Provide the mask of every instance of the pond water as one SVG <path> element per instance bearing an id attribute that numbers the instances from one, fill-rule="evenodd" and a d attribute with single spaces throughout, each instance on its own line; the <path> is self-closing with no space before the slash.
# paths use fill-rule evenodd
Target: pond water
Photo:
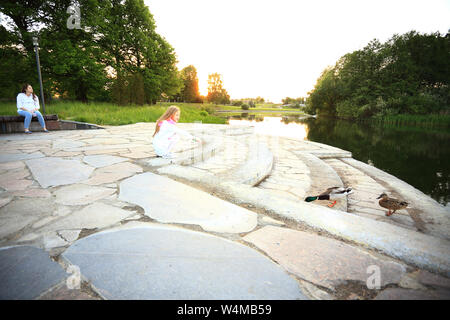
<path id="1" fill-rule="evenodd" d="M 363 123 L 326 118 L 316 118 L 285 114 L 283 115 L 243 114 L 239 116 L 227 116 L 228 123 L 232 125 L 237 124 L 249 124 L 255 126 L 255 132 L 307 140 L 327 144 L 352 152 L 353 158 L 370 164 L 399 178 L 425 193 L 443 205 L 450 205 L 450 132 L 445 129 L 432 129 L 417 127 L 398 126 Z"/>

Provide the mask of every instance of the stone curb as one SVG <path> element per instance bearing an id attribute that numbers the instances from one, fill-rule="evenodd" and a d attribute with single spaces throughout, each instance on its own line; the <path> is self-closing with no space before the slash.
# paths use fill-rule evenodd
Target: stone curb
<path id="1" fill-rule="evenodd" d="M 319 191 L 322 192 L 326 190 L 326 188 L 333 187 L 345 187 L 341 179 L 334 169 L 327 163 L 321 160 L 321 158 L 314 154 L 306 152 L 295 152 L 294 154 L 302 161 L 307 165 L 310 170 L 310 179 L 314 180 L 315 171 L 320 173 L 326 176 L 327 186 L 323 190 Z M 348 205 L 347 197 L 346 197 L 339 200 L 339 207 L 335 208 L 342 208 L 346 213 Z M 317 194 L 311 194 L 311 196 L 315 196 Z M 320 178 L 321 181 L 325 178 Z"/>
<path id="2" fill-rule="evenodd" d="M 264 143 L 258 143 L 258 144 L 249 148 L 249 155 L 246 161 L 242 164 L 233 169 L 232 171 L 227 173 L 227 180 L 235 181 L 235 182 L 244 184 L 252 186 L 256 185 L 267 177 L 270 173 L 272 169 L 274 157 L 267 145 Z"/>
<path id="3" fill-rule="evenodd" d="M 59 120 L 61 128 L 61 130 L 70 130 L 89 129 L 105 129 L 104 127 L 94 124 L 82 122 L 67 120 Z"/>
<path id="4" fill-rule="evenodd" d="M 299 151 L 296 152 L 304 152 L 312 154 L 319 158 L 351 158 L 353 154 L 349 151 L 321 143 L 311 141 L 303 140 L 291 137 L 285 137 L 283 138 L 288 140 L 295 141 L 296 141 L 309 145 L 326 149 L 327 150 L 321 151 L 317 150 Z"/>

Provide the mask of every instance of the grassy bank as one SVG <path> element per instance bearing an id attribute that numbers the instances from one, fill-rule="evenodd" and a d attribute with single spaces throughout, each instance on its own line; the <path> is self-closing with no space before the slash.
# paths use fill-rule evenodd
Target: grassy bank
<path id="1" fill-rule="evenodd" d="M 415 115 L 404 114 L 400 115 L 397 115 L 381 117 L 375 117 L 369 120 L 371 122 L 384 125 L 393 126 L 416 126 L 433 128 L 435 127 L 450 128 L 450 115 Z"/>
<path id="2" fill-rule="evenodd" d="M 226 123 L 226 119 L 212 115 L 215 109 L 214 105 L 204 104 L 172 103 L 159 103 L 155 105 L 135 106 L 120 106 L 109 103 L 94 102 L 86 104 L 80 102 L 62 101 L 53 102 L 45 105 L 46 114 L 57 114 L 60 119 L 84 122 L 101 125 L 122 125 L 140 122 L 155 122 L 164 112 L 169 105 L 177 105 L 181 110 L 181 116 L 179 122 L 191 123 L 197 121 L 204 123 L 216 123 L 221 124 Z M 17 115 L 16 102 L 2 102 L 0 105 L 0 115 Z"/>
<path id="3" fill-rule="evenodd" d="M 219 111 L 220 110 L 232 110 L 251 111 L 255 112 L 260 111 L 293 111 L 297 112 L 301 111 L 300 109 L 296 108 L 291 108 L 283 107 L 282 109 L 281 105 L 273 104 L 257 104 L 255 108 L 249 108 L 249 110 L 244 110 L 239 106 L 218 106 Z"/>

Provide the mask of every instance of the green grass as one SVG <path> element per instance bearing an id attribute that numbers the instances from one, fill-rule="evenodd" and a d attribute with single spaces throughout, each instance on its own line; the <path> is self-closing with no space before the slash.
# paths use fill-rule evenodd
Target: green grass
<path id="1" fill-rule="evenodd" d="M 292 111 L 297 112 L 301 111 L 297 108 L 286 108 L 276 107 L 280 105 L 274 104 L 259 104 L 254 108 L 249 108 L 249 110 L 244 110 L 239 106 L 222 106 L 224 105 L 218 106 L 219 111 L 220 110 L 232 110 L 253 111 Z"/>
<path id="2" fill-rule="evenodd" d="M 46 114 L 57 114 L 59 119 L 64 120 L 70 120 L 84 122 L 101 125 L 120 125 L 131 124 L 139 122 L 155 122 L 171 104 L 180 107 L 181 113 L 179 122 L 191 123 L 197 121 L 204 123 L 215 123 L 222 124 L 226 123 L 226 118 L 211 115 L 215 109 L 213 105 L 201 104 L 175 103 L 159 103 L 155 105 L 133 106 L 119 106 L 111 103 L 99 102 L 93 102 L 86 104 L 80 102 L 62 101 L 53 102 L 45 105 Z M 17 110 L 15 102 L 2 102 L 0 105 L 0 115 L 17 115 Z"/>
<path id="3" fill-rule="evenodd" d="M 401 114 L 399 115 L 395 115 L 382 117 L 378 117 L 370 119 L 371 122 L 373 122 L 385 125 L 396 126 L 407 126 L 434 127 L 441 127 L 450 128 L 450 115 L 419 115 Z"/>

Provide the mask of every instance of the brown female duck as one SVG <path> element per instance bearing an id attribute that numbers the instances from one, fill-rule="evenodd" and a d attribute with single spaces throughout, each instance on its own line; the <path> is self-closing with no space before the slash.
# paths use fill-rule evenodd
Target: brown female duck
<path id="1" fill-rule="evenodd" d="M 389 216 L 393 214 L 397 210 L 403 209 L 407 207 L 408 203 L 404 201 L 402 201 L 388 197 L 387 194 L 383 193 L 376 199 L 380 199 L 378 204 L 382 207 L 386 208 L 389 210 L 386 214 L 386 216 Z M 390 211 L 393 210 L 392 212 Z"/>

